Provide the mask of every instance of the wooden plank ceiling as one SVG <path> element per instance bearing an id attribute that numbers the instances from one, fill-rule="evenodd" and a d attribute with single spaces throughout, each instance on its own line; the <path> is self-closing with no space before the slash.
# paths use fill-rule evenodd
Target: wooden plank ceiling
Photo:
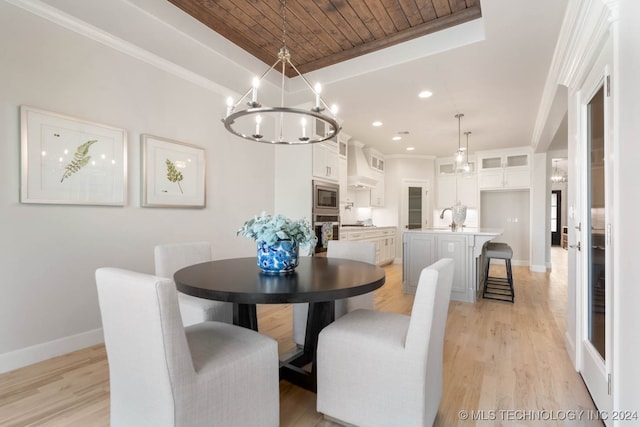
<path id="1" fill-rule="evenodd" d="M 291 60 L 302 74 L 463 23 L 481 17 L 480 0 L 287 0 L 285 14 L 286 44 L 291 54 Z M 277 54 L 283 43 L 283 23 L 282 2 L 278 0 L 167 0 L 270 66 L 277 60 Z M 291 77 L 296 73 L 287 67 L 286 74 Z"/>

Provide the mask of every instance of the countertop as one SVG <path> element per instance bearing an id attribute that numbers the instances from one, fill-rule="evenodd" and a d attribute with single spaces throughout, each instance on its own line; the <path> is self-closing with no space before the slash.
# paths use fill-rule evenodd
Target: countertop
<path id="1" fill-rule="evenodd" d="M 464 227 L 460 230 L 452 231 L 450 227 L 445 227 L 441 228 L 426 228 L 420 229 L 404 230 L 404 233 L 421 233 L 444 234 L 482 235 L 491 236 L 497 236 L 503 233 L 503 229 L 493 228 L 478 228 Z"/>
<path id="2" fill-rule="evenodd" d="M 349 225 L 345 225 L 340 227 L 340 229 L 345 231 L 368 230 L 386 229 L 391 228 L 397 228 L 397 226 L 367 226 Z"/>

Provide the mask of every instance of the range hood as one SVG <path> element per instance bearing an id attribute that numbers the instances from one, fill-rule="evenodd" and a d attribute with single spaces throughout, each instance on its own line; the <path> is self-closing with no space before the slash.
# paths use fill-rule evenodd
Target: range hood
<path id="1" fill-rule="evenodd" d="M 368 189 L 373 188 L 377 185 L 378 179 L 374 176 L 375 172 L 371 169 L 363 150 L 364 144 L 358 141 L 349 142 L 348 151 L 348 177 L 347 182 L 349 187 L 353 187 L 361 189 Z"/>

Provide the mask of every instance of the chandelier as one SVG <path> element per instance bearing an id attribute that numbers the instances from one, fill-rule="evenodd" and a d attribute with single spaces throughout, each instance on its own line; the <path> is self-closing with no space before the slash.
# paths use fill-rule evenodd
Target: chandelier
<path id="1" fill-rule="evenodd" d="M 320 95 L 322 86 L 318 83 L 313 87 L 309 82 L 298 70 L 291 61 L 291 56 L 286 45 L 286 1 L 282 0 L 282 46 L 278 53 L 276 62 L 259 77 L 255 77 L 250 88 L 238 100 L 228 97 L 226 115 L 222 120 L 226 129 L 233 134 L 248 140 L 259 142 L 275 144 L 307 144 L 325 141 L 335 137 L 340 131 L 340 127 L 337 121 L 337 106 L 329 107 Z M 287 64 L 293 69 L 311 92 L 314 99 L 313 107 L 308 109 L 285 106 L 285 71 Z M 281 67 L 280 106 L 263 106 L 258 97 L 258 89 L 263 80 L 279 63 Z"/>
<path id="2" fill-rule="evenodd" d="M 555 183 L 567 182 L 567 176 L 559 172 L 557 167 L 558 161 L 557 159 L 554 159 L 554 171 L 551 177 L 551 181 Z"/>

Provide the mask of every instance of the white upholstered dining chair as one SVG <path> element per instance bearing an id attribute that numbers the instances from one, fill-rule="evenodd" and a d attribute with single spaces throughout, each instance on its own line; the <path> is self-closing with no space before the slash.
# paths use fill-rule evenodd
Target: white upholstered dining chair
<path id="1" fill-rule="evenodd" d="M 376 248 L 374 242 L 329 240 L 327 250 L 327 257 L 341 258 L 364 262 L 372 264 L 376 264 Z M 359 308 L 370 309 L 374 309 L 374 294 L 371 292 L 364 294 L 335 301 L 335 318 L 337 319 L 346 313 Z M 308 313 L 308 303 L 297 303 L 293 305 L 293 338 L 295 343 L 300 346 L 304 346 L 306 328 Z"/>
<path id="2" fill-rule="evenodd" d="M 442 363 L 445 329 L 454 269 L 453 259 L 442 259 L 422 270 L 410 317 L 401 314 L 363 310 L 357 310 L 349 313 L 324 328 L 319 335 L 317 358 L 317 411 L 342 422 L 359 426 L 432 426 L 442 397 Z"/>
<path id="3" fill-rule="evenodd" d="M 155 276 L 173 279 L 173 275 L 176 271 L 187 266 L 212 260 L 210 243 L 205 241 L 199 242 L 188 242 L 156 245 L 154 249 Z M 232 303 L 211 300 L 191 296 L 178 291 L 178 298 L 183 325 L 187 326 L 205 321 L 220 321 L 232 324 L 233 318 L 233 307 Z"/>
<path id="4" fill-rule="evenodd" d="M 277 343 L 272 339 L 251 330 L 220 322 L 204 322 L 184 328 L 181 321 L 175 285 L 172 280 L 116 268 L 100 268 L 95 273 L 109 367 L 111 416 L 111 427 L 209 426 L 277 426 L 279 422 L 279 391 Z"/>

